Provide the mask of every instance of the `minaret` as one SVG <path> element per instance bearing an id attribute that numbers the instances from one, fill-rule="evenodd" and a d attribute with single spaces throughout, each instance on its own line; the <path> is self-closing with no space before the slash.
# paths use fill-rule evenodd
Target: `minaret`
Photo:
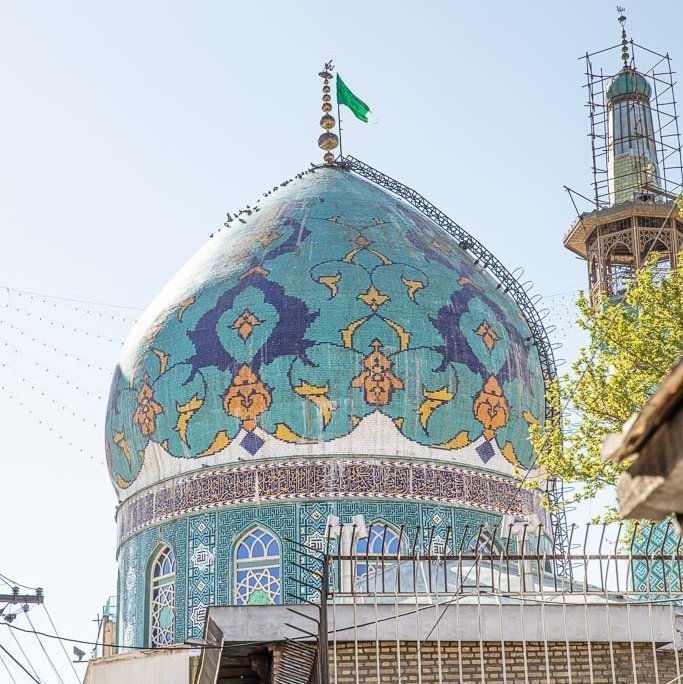
<path id="1" fill-rule="evenodd" d="M 595 301 L 602 292 L 611 299 L 621 299 L 636 269 L 655 251 L 659 256 L 659 267 L 665 270 L 676 266 L 676 255 L 683 245 L 683 226 L 674 201 L 681 190 L 681 152 L 671 70 L 668 79 L 662 64 L 669 66 L 669 56 L 645 51 L 659 60 L 658 68 L 643 72 L 636 70 L 633 53 L 634 43 L 626 37 L 624 8 L 618 8 L 621 28 L 621 69 L 611 78 L 593 67 L 592 58 L 607 51 L 586 55 L 595 196 L 595 209 L 579 215 L 564 238 L 564 245 L 587 261 L 590 292 Z M 656 90 L 664 94 L 659 103 Z"/>
<path id="2" fill-rule="evenodd" d="M 659 187 L 656 146 L 655 142 L 652 112 L 650 104 L 652 89 L 646 77 L 635 69 L 630 58 L 628 41 L 625 26 L 626 18 L 622 11 L 618 19 L 622 27 L 622 54 L 623 68 L 610 80 L 606 90 L 608 129 L 608 157 L 609 203 L 611 205 L 635 199 L 655 199 L 647 194 L 649 190 Z"/>

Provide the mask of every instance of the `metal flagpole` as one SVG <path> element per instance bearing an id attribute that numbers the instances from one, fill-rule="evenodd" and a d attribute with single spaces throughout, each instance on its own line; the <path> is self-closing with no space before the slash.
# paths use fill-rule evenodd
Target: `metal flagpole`
<path id="1" fill-rule="evenodd" d="M 338 74 L 335 77 L 335 98 L 337 102 L 338 119 L 339 135 L 339 140 L 340 158 L 344 159 L 343 158 L 342 131 L 342 122 L 340 112 L 340 106 L 338 100 L 338 88 L 337 84 Z"/>

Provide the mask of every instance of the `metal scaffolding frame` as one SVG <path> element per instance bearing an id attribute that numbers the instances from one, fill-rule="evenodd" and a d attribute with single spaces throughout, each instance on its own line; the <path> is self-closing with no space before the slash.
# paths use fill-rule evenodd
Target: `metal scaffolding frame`
<path id="1" fill-rule="evenodd" d="M 649 191 L 661 195 L 660 199 L 670 199 L 681 192 L 683 176 L 683 161 L 676 101 L 674 92 L 675 76 L 669 54 L 662 54 L 640 45 L 630 40 L 630 69 L 636 69 L 636 63 L 650 63 L 649 68 L 637 70 L 645 76 L 652 85 L 652 96 L 650 100 L 654 129 L 653 135 L 659 164 L 659 187 L 655 188 L 644 182 L 643 186 Z M 620 44 L 579 57 L 585 62 L 586 89 L 588 95 L 586 104 L 589 118 L 589 135 L 591 142 L 594 209 L 600 209 L 610 205 L 608 168 L 609 144 L 606 89 L 615 74 L 605 61 L 606 56 L 614 57 L 623 48 Z M 613 62 L 619 64 L 619 56 Z"/>
<path id="2" fill-rule="evenodd" d="M 485 270 L 497 283 L 496 287 L 513 298 L 524 316 L 531 334 L 527 340 L 535 346 L 540 360 L 544 381 L 547 388 L 556 380 L 557 374 L 552 344 L 542 322 L 542 317 L 535 305 L 540 299 L 539 295 L 531 297 L 526 283 L 522 283 L 480 242 L 416 191 L 355 157 L 348 155 L 338 158 L 336 163 L 396 195 L 411 205 L 454 238 L 461 249 L 472 257 L 475 265 Z M 566 520 L 563 504 L 563 483 L 557 478 L 548 480 L 547 491 L 555 543 L 561 554 L 557 561 L 567 573 L 569 568 L 564 567 L 562 558 L 568 542 Z M 545 414 L 546 420 L 554 421 L 559 419 L 550 403 L 546 401 Z"/>

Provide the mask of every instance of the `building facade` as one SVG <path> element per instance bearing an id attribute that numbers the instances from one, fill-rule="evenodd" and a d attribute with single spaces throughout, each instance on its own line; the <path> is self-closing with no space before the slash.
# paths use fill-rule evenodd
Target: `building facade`
<path id="1" fill-rule="evenodd" d="M 117 515 L 119 535 L 118 642 L 128 646 L 164 646 L 202 636 L 207 606 L 298 603 L 315 597 L 302 584 L 298 542 L 320 549 L 331 527 L 339 528 L 338 542 L 350 553 L 398 552 L 407 545 L 404 530 L 433 529 L 423 551 L 445 553 L 464 535 L 472 544 L 483 528 L 493 532 L 503 516 L 540 523 L 542 544 L 550 546 L 551 530 L 537 493 L 519 483 L 533 463 L 528 427 L 545 416 L 544 372 L 534 334 L 518 305 L 457 240 L 408 204 L 339 164 L 327 164 L 282 183 L 226 224 L 162 291 L 130 333 L 114 376 L 107 415 L 106 442 L 110 473 L 120 499 Z"/>

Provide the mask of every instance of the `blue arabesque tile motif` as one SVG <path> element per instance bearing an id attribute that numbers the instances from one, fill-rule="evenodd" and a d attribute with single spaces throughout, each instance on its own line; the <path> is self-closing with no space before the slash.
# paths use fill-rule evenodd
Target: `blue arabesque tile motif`
<path id="1" fill-rule="evenodd" d="M 447 234 L 402 201 L 348 172 L 329 167 L 294 181 L 214 237 L 168 285 L 129 338 L 113 381 L 106 426 L 107 451 L 113 479 L 123 489 L 137 478 L 146 445 L 152 440 L 177 458 L 197 458 L 220 451 L 243 431 L 242 446 L 253 455 L 261 446 L 253 431 L 257 426 L 284 442 L 324 442 L 349 433 L 363 417 L 377 410 L 388 415 L 405 437 L 423 445 L 452 449 L 466 445 L 482 436 L 496 442 L 510 462 L 529 465 L 528 424 L 544 415 L 544 390 L 540 365 L 528 327 L 514 302 L 485 275 Z"/>

